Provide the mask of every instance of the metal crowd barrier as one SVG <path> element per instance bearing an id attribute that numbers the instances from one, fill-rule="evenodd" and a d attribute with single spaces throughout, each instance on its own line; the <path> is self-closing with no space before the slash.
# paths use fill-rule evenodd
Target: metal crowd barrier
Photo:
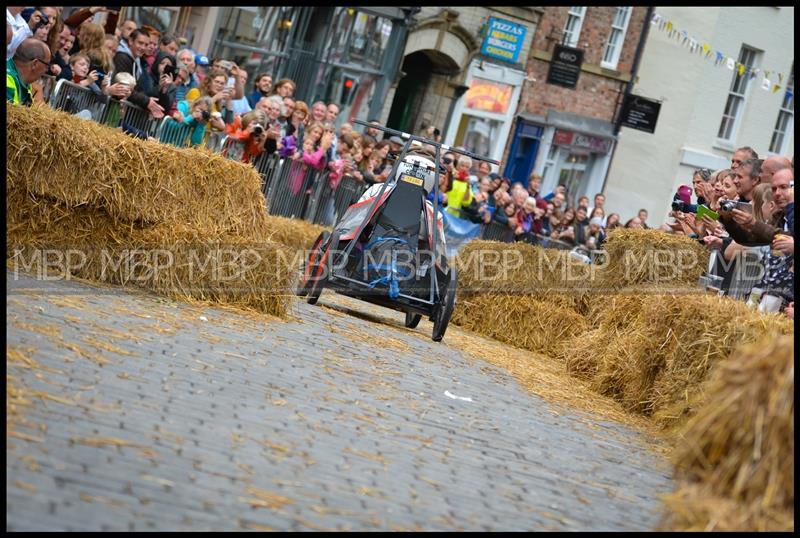
<path id="1" fill-rule="evenodd" d="M 42 88 L 42 98 L 45 103 L 50 103 L 51 98 L 57 82 L 56 76 L 44 74 L 40 80 Z"/>
<path id="2" fill-rule="evenodd" d="M 166 115 L 161 122 L 157 130 L 156 137 L 161 142 L 179 147 L 188 147 L 191 143 L 191 135 L 193 130 L 192 126 L 179 122 Z"/>
<path id="3" fill-rule="evenodd" d="M 269 203 L 268 208 L 271 215 L 283 216 L 290 218 L 305 218 L 309 205 L 314 185 L 328 182 L 328 170 L 319 171 L 298 160 L 285 159 L 282 166 L 277 169 L 272 181 L 267 195 Z"/>
<path id="4" fill-rule="evenodd" d="M 225 141 L 227 137 L 224 133 L 220 131 L 216 131 L 212 130 L 207 126 L 206 131 L 206 147 L 213 152 L 220 152 Z"/>
<path id="5" fill-rule="evenodd" d="M 140 138 L 155 137 L 161 120 L 153 118 L 148 111 L 126 100 L 120 101 L 120 126 L 124 132 L 136 136 Z"/>
<path id="6" fill-rule="evenodd" d="M 503 242 L 513 242 L 513 233 L 506 225 L 494 221 L 482 225 L 481 234 L 481 239 L 498 241 Z"/>
<path id="7" fill-rule="evenodd" d="M 242 162 L 245 149 L 245 145 L 241 142 L 233 138 L 227 136 L 222 139 L 221 146 L 219 151 L 221 154 L 229 159 Z"/>
<path id="8" fill-rule="evenodd" d="M 272 185 L 272 181 L 278 172 L 279 167 L 283 166 L 285 161 L 276 153 L 269 153 L 264 152 L 257 156 L 251 163 L 262 178 L 262 192 L 266 198 Z"/>
<path id="9" fill-rule="evenodd" d="M 108 96 L 95 94 L 92 90 L 69 81 L 65 79 L 61 79 L 57 83 L 51 97 L 51 106 L 56 109 L 72 114 L 77 114 L 85 110 L 89 112 L 93 120 L 99 123 L 104 119 L 105 114 L 105 110 L 109 100 Z"/>

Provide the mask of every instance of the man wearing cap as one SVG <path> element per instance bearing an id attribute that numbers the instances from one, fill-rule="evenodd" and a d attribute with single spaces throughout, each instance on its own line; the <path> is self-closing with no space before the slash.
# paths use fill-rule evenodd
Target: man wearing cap
<path id="1" fill-rule="evenodd" d="M 195 65 L 196 65 L 195 70 L 196 75 L 200 82 L 202 83 L 206 75 L 206 71 L 210 63 L 209 59 L 205 55 L 197 54 L 194 59 Z"/>
<path id="2" fill-rule="evenodd" d="M 398 153 L 402 150 L 403 146 L 403 141 L 398 135 L 394 135 L 389 138 L 390 146 L 390 151 L 393 153 Z"/>

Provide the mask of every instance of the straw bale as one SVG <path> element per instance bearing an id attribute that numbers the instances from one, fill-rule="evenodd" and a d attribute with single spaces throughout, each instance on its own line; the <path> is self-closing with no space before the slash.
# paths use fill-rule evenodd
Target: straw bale
<path id="1" fill-rule="evenodd" d="M 666 519 L 666 527 L 675 530 L 794 531 L 794 335 L 790 335 L 768 336 L 761 340 L 741 347 L 715 372 L 708 385 L 704 404 L 686 426 L 672 456 L 681 488 L 665 500 L 672 512 Z"/>
<path id="2" fill-rule="evenodd" d="M 556 294 L 573 297 L 574 307 L 579 308 L 585 306 L 583 296 L 593 285 L 594 275 L 597 266 L 588 265 L 569 256 L 567 252 L 555 249 L 548 249 L 524 243 L 506 243 L 478 240 L 469 243 L 462 249 L 455 261 L 459 274 L 459 292 L 460 296 L 476 293 L 510 293 L 524 295 L 546 301 Z"/>
<path id="3" fill-rule="evenodd" d="M 268 232 L 267 236 L 271 241 L 285 245 L 291 248 L 303 250 L 310 249 L 321 232 L 330 229 L 325 227 L 308 222 L 304 220 L 287 218 L 278 216 L 267 216 L 266 221 Z"/>
<path id="4" fill-rule="evenodd" d="M 610 231 L 603 248 L 607 254 L 606 261 L 600 268 L 598 273 L 600 288 L 605 291 L 618 290 L 644 284 L 659 285 L 665 289 L 696 284 L 700 275 L 707 269 L 709 254 L 707 250 L 695 240 L 682 235 L 670 234 L 656 230 L 620 229 Z"/>
<path id="5" fill-rule="evenodd" d="M 459 297 L 452 319 L 453 323 L 465 328 L 514 346 L 532 351 L 554 355 L 558 353 L 562 345 L 572 337 L 585 331 L 587 327 L 584 318 L 571 307 L 569 299 L 556 298 L 552 301 L 543 301 L 531 297 L 505 293 L 488 293 L 474 295 L 464 298 Z"/>
<path id="6" fill-rule="evenodd" d="M 113 218 L 129 223 L 180 223 L 231 232 L 265 234 L 266 203 L 261 190 L 261 179 L 253 167 L 232 161 L 205 149 L 189 148 L 181 149 L 161 143 L 136 139 L 110 127 L 87 121 L 46 106 L 8 107 L 7 115 L 7 186 L 14 188 L 21 186 L 31 193 L 61 201 L 69 207 L 87 206 L 104 209 Z"/>
<path id="7" fill-rule="evenodd" d="M 51 277 L 68 275 L 112 284 L 137 286 L 178 299 L 191 300 L 206 300 L 244 306 L 278 316 L 286 315 L 291 296 L 289 292 L 297 276 L 291 265 L 294 252 L 281 245 L 255 237 L 223 232 L 216 228 L 207 230 L 180 224 L 165 224 L 144 227 L 116 220 L 103 210 L 89 207 L 71 208 L 62 203 L 36 198 L 15 189 L 8 192 L 7 235 L 7 258 L 16 260 L 16 266 Z"/>
<path id="8" fill-rule="evenodd" d="M 772 334 L 786 333 L 792 331 L 792 324 L 780 316 L 761 314 L 748 308 L 744 302 L 704 294 L 686 295 L 625 295 L 598 297 L 604 308 L 592 305 L 586 324 L 595 328 L 586 334 L 577 334 L 561 347 L 560 356 L 569 371 L 579 377 L 590 380 L 594 389 L 619 401 L 630 411 L 650 416 L 662 427 L 678 425 L 693 412 L 696 397 L 712 368 L 727 358 L 736 346 Z"/>

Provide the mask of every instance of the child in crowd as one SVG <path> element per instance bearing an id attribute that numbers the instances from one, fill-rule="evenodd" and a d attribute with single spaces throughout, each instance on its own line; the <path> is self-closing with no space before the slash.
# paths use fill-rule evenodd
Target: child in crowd
<path id="1" fill-rule="evenodd" d="M 69 62 L 70 67 L 73 76 L 72 81 L 77 84 L 90 89 L 97 95 L 102 95 L 102 90 L 96 83 L 99 78 L 96 70 L 89 71 L 90 63 L 89 57 L 82 53 L 78 53 L 71 56 Z M 106 78 L 103 83 L 107 82 Z"/>

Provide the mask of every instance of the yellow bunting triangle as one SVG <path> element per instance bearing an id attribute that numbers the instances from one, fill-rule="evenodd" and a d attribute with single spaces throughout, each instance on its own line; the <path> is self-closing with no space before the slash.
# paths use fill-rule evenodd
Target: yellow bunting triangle
<path id="1" fill-rule="evenodd" d="M 777 93 L 780 89 L 780 85 L 779 84 L 775 84 L 773 87 L 772 91 L 773 93 Z"/>
<path id="2" fill-rule="evenodd" d="M 668 31 L 671 31 L 673 28 L 673 23 L 670 21 L 668 21 L 666 27 Z"/>
<path id="3" fill-rule="evenodd" d="M 738 68 L 738 72 L 739 76 L 742 76 L 745 72 L 746 68 L 743 64 L 739 64 Z"/>

